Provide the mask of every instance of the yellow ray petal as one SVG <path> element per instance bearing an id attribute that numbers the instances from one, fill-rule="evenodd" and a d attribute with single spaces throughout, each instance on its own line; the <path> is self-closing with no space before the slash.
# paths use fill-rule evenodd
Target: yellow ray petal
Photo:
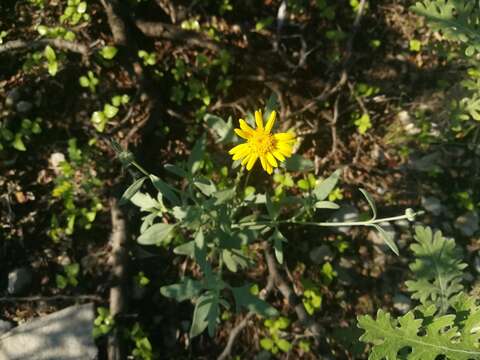
<path id="1" fill-rule="evenodd" d="M 255 111 L 255 119 L 257 127 L 257 128 L 263 130 L 263 120 L 261 110 L 257 110 L 259 111 Z"/>
<path id="2" fill-rule="evenodd" d="M 267 170 L 267 161 L 265 157 L 264 156 L 260 156 L 260 159 L 262 167 L 266 172 Z"/>
<path id="3" fill-rule="evenodd" d="M 236 134 L 242 138 L 249 140 L 248 139 L 250 138 L 250 134 L 240 129 L 236 128 L 234 130 Z"/>
<path id="4" fill-rule="evenodd" d="M 241 130 L 242 130 L 247 133 L 252 133 L 254 130 L 249 126 L 245 120 L 241 119 L 239 121 Z"/>
<path id="5" fill-rule="evenodd" d="M 272 129 L 275 122 L 276 114 L 275 110 L 274 112 L 273 110 L 270 115 L 266 125 L 265 127 L 265 131 L 266 133 L 270 133 L 271 129 Z"/>
<path id="6" fill-rule="evenodd" d="M 292 151 L 293 151 L 291 146 L 285 144 L 279 143 L 278 145 L 277 143 L 276 150 L 277 150 L 283 155 L 286 157 L 290 157 L 292 155 Z"/>
<path id="7" fill-rule="evenodd" d="M 253 166 L 258 158 L 258 156 L 257 154 L 254 154 L 250 155 L 250 158 L 248 162 L 246 168 L 248 169 L 246 170 L 251 170 Z"/>
<path id="8" fill-rule="evenodd" d="M 248 148 L 248 145 L 244 143 L 242 144 L 240 144 L 236 146 L 230 150 L 229 149 L 229 154 L 232 155 L 240 151 L 245 148 Z"/>
<path id="9" fill-rule="evenodd" d="M 275 158 L 276 158 L 280 161 L 284 161 L 285 159 L 285 157 L 277 150 L 272 150 L 271 152 Z"/>
<path id="10" fill-rule="evenodd" d="M 250 154 L 248 155 L 243 159 L 241 164 L 244 165 L 247 163 L 252 155 Z"/>
<path id="11" fill-rule="evenodd" d="M 295 134 L 289 132 L 287 133 L 280 133 L 274 134 L 274 138 L 279 141 L 283 141 L 296 139 L 295 138 Z"/>
<path id="12" fill-rule="evenodd" d="M 247 148 L 240 151 L 234 154 L 232 158 L 234 160 L 238 160 L 243 158 L 249 154 L 250 152 L 250 150 L 247 146 Z"/>
<path id="13" fill-rule="evenodd" d="M 266 166 L 267 164 L 267 168 L 266 170 L 268 174 L 272 174 L 273 170 L 272 166 L 271 165 L 267 163 Z"/>
<path id="14" fill-rule="evenodd" d="M 269 152 L 266 154 L 266 158 L 268 162 L 271 166 L 276 167 L 278 166 L 278 164 L 276 160 L 273 155 Z"/>

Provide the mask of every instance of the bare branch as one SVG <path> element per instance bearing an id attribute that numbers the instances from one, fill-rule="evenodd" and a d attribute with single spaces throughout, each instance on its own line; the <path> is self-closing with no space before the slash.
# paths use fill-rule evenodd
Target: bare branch
<path id="1" fill-rule="evenodd" d="M 122 212 L 117 203 L 116 198 L 110 199 L 111 210 L 112 232 L 110 240 L 111 246 L 111 254 L 109 262 L 112 267 L 112 277 L 113 285 L 110 290 L 110 314 L 115 318 L 126 311 L 127 303 L 127 295 L 126 288 L 128 279 L 127 274 L 128 254 L 126 246 L 127 244 L 126 223 Z M 124 359 L 121 339 L 117 327 L 109 338 L 108 347 L 108 360 L 117 360 Z"/>
<path id="2" fill-rule="evenodd" d="M 299 320 L 302 324 L 311 334 L 318 344 L 323 330 L 320 326 L 306 311 L 302 302 L 295 293 L 289 284 L 285 280 L 279 270 L 277 264 L 275 257 L 272 252 L 270 244 L 266 244 L 265 249 L 265 256 L 270 275 L 274 280 L 275 285 L 287 302 L 294 310 Z"/>
<path id="3" fill-rule="evenodd" d="M 10 41 L 0 46 L 0 53 L 11 51 L 18 51 L 25 50 L 34 49 L 49 45 L 61 50 L 66 50 L 80 54 L 85 58 L 89 55 L 90 51 L 89 47 L 86 45 L 81 43 L 69 41 L 62 39 L 39 39 L 34 41 L 14 40 Z"/>
<path id="4" fill-rule="evenodd" d="M 55 295 L 51 296 L 38 296 L 16 297 L 0 297 L 0 302 L 26 302 L 47 301 L 60 301 L 64 300 L 71 301 L 92 301 L 103 302 L 104 299 L 97 295 Z"/>
<path id="5" fill-rule="evenodd" d="M 246 327 L 249 321 L 255 314 L 254 312 L 250 311 L 240 323 L 236 325 L 234 329 L 230 333 L 227 343 L 224 349 L 217 359 L 218 360 L 224 360 L 228 358 L 231 354 L 232 349 L 236 339 L 244 328 Z M 274 280 L 272 276 L 269 276 L 266 287 L 261 291 L 259 296 L 263 301 L 274 288 Z"/>
<path id="6" fill-rule="evenodd" d="M 170 17 L 171 21 L 174 25 L 177 21 L 177 13 L 175 8 L 171 2 L 167 0 L 155 0 L 156 4 Z"/>
<path id="7" fill-rule="evenodd" d="M 205 48 L 216 52 L 220 51 L 220 47 L 216 43 L 199 33 L 194 31 L 186 30 L 181 29 L 174 25 L 158 22 L 151 22 L 142 20 L 138 20 L 134 22 L 138 28 L 148 37 L 155 37 L 186 43 L 187 45 Z"/>
<path id="8" fill-rule="evenodd" d="M 107 16 L 107 20 L 109 24 L 114 39 L 114 43 L 117 45 L 127 46 L 128 42 L 128 36 L 126 27 L 125 23 L 119 15 L 119 4 L 117 0 L 101 0 L 102 5 L 105 9 Z"/>

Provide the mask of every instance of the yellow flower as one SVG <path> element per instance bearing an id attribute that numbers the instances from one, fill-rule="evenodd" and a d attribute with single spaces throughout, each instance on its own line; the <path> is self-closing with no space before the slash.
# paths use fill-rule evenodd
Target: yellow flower
<path id="1" fill-rule="evenodd" d="M 262 114 L 260 110 L 255 112 L 256 129 L 254 129 L 247 124 L 245 120 L 239 119 L 240 128 L 234 129 L 235 133 L 247 142 L 236 146 L 229 151 L 229 154 L 233 155 L 233 160 L 238 160 L 242 159 L 242 165 L 246 165 L 247 170 L 251 170 L 258 158 L 264 170 L 269 174 L 273 173 L 273 168 L 278 166 L 278 161 L 284 161 L 286 157 L 290 157 L 293 151 L 292 147 L 295 142 L 295 134 L 290 132 L 284 133 L 270 134 L 271 130 L 275 122 L 276 112 L 272 111 L 265 126 L 264 127 Z"/>

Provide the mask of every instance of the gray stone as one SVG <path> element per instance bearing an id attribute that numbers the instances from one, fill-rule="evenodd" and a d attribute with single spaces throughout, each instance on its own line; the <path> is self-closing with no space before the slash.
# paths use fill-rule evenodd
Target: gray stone
<path id="1" fill-rule="evenodd" d="M 327 261 L 333 260 L 332 259 L 332 252 L 328 246 L 326 245 L 322 245 L 317 247 L 316 247 L 311 250 L 309 256 L 313 263 L 317 264 L 321 264 Z"/>
<path id="2" fill-rule="evenodd" d="M 411 302 L 410 298 L 402 294 L 398 293 L 396 293 L 393 299 L 393 303 L 394 301 L 393 307 L 401 313 L 404 314 L 410 310 L 411 306 Z"/>
<path id="3" fill-rule="evenodd" d="M 9 91 L 6 97 L 5 102 L 6 106 L 11 107 L 20 99 L 21 95 L 21 93 L 19 89 L 18 88 L 14 88 L 10 91 Z"/>
<path id="4" fill-rule="evenodd" d="M 32 275 L 31 271 L 27 268 L 19 268 L 12 271 L 8 274 L 8 286 L 7 290 L 10 295 L 17 295 L 26 291 L 30 285 L 32 281 Z"/>
<path id="5" fill-rule="evenodd" d="M 33 108 L 33 104 L 27 101 L 19 101 L 16 105 L 16 110 L 21 113 L 27 113 Z"/>
<path id="6" fill-rule="evenodd" d="M 9 321 L 0 320 L 0 335 L 1 335 L 6 332 L 7 332 L 13 327 L 12 323 L 8 322 Z"/>
<path id="7" fill-rule="evenodd" d="M 57 312 L 44 316 L 21 325 L 0 336 L 0 360 L 24 360 L 28 359 L 43 360 L 87 360 L 96 359 L 97 355 L 97 350 L 92 336 L 94 317 L 93 304 L 84 304 L 86 305 L 72 306 Z"/>
<path id="8" fill-rule="evenodd" d="M 468 236 L 472 236 L 479 228 L 479 219 L 477 213 L 473 211 L 472 211 L 458 217 L 455 221 L 454 225 L 463 235 Z"/>
<path id="9" fill-rule="evenodd" d="M 359 213 L 358 211 L 354 206 L 350 205 L 346 205 L 341 207 L 338 211 L 334 212 L 330 221 L 333 222 L 349 222 L 358 220 Z M 349 232 L 351 227 L 343 226 L 334 228 L 337 231 L 344 234 L 348 234 Z"/>
<path id="10" fill-rule="evenodd" d="M 435 197 L 422 197 L 421 202 L 423 207 L 429 212 L 436 216 L 440 215 L 444 210 L 444 208 L 439 199 Z"/>

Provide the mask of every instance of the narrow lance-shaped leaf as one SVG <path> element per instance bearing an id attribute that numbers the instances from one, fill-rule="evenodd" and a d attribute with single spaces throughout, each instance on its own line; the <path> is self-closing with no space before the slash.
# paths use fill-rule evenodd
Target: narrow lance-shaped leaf
<path id="1" fill-rule="evenodd" d="M 243 307 L 260 315 L 266 317 L 274 317 L 278 316 L 278 311 L 268 303 L 254 295 L 251 294 L 250 289 L 250 283 L 241 287 L 232 287 L 231 290 L 234 296 L 237 310 L 237 313 Z"/>
<path id="2" fill-rule="evenodd" d="M 154 175 L 149 175 L 150 179 L 155 188 L 162 194 L 164 198 L 168 199 L 172 205 L 180 205 L 180 201 L 178 197 L 175 193 L 172 187 L 166 183 L 156 176 Z"/>
<path id="3" fill-rule="evenodd" d="M 377 211 L 374 199 L 372 197 L 365 189 L 359 188 L 360 192 L 363 194 L 369 205 L 372 211 L 372 216 L 370 220 L 375 220 L 377 216 Z"/>
<path id="4" fill-rule="evenodd" d="M 398 256 L 399 255 L 399 251 L 397 246 L 394 241 L 394 240 L 391 235 L 386 232 L 382 227 L 376 224 L 371 224 L 370 226 L 374 227 L 378 232 L 378 233 L 387 246 Z"/>
<path id="5" fill-rule="evenodd" d="M 281 264 L 283 264 L 284 257 L 283 250 L 283 242 L 287 242 L 287 240 L 283 235 L 276 227 L 270 239 L 273 243 L 275 254 L 277 261 Z"/>
<path id="6" fill-rule="evenodd" d="M 131 184 L 123 194 L 119 202 L 119 205 L 122 205 L 126 203 L 139 191 L 147 177 L 145 176 L 143 177 L 138 179 Z"/>
<path id="7" fill-rule="evenodd" d="M 196 173 L 200 168 L 203 160 L 206 146 L 206 140 L 205 136 L 202 136 L 195 144 L 190 155 L 188 160 L 187 165 L 189 171 L 192 175 Z"/>
<path id="8" fill-rule="evenodd" d="M 327 178 L 320 183 L 316 185 L 313 191 L 313 193 L 318 201 L 320 201 L 325 200 L 335 187 L 339 179 L 341 173 L 341 169 L 338 169 Z"/>

